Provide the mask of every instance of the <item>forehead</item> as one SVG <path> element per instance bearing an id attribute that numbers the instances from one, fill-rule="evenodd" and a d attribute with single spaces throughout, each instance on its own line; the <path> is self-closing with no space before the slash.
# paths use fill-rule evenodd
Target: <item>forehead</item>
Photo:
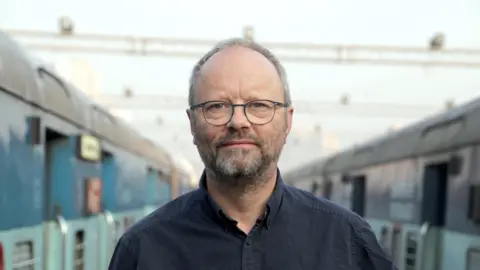
<path id="1" fill-rule="evenodd" d="M 252 49 L 238 46 L 224 49 L 212 56 L 201 68 L 197 83 L 197 98 L 202 100 L 214 98 L 230 98 L 234 99 L 241 98 L 245 99 L 252 98 L 261 98 L 278 99 L 283 96 L 283 90 L 280 78 L 274 65 L 264 56 L 260 53 Z"/>

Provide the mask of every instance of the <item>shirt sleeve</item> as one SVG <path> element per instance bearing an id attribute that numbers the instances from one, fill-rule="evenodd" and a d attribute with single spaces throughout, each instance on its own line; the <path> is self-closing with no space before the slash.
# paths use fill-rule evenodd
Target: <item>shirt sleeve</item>
<path id="1" fill-rule="evenodd" d="M 133 251 L 135 250 L 131 246 L 127 239 L 121 237 L 116 246 L 109 264 L 108 270 L 136 270 L 138 265 L 137 260 L 137 256 Z"/>
<path id="2" fill-rule="evenodd" d="M 356 239 L 355 243 L 356 255 L 357 269 L 362 270 L 398 270 L 390 256 L 386 254 L 383 248 L 382 248 L 370 226 L 367 222 L 363 221 L 356 229 L 355 235 Z"/>

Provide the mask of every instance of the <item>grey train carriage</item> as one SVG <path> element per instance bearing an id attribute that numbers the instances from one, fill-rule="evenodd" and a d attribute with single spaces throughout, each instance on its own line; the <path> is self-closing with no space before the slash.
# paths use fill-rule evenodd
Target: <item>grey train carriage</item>
<path id="1" fill-rule="evenodd" d="M 126 229 L 153 209 L 172 199 L 172 164 L 170 156 L 161 148 L 140 136 L 124 123 L 93 103 L 56 74 L 43 66 L 33 63 L 24 51 L 4 33 L 0 32 L 0 110 L 2 114 L 0 121 L 0 270 L 34 269 L 57 270 L 71 269 L 80 270 L 106 269 L 116 241 Z"/>
<path id="2" fill-rule="evenodd" d="M 366 219 L 372 227 L 382 245 L 395 261 L 400 270 L 480 270 L 480 98 L 447 112 L 436 115 L 397 132 L 331 156 L 312 165 L 318 168 L 310 178 L 321 179 L 323 196 L 350 209 Z M 292 182 L 296 181 L 296 177 L 285 180 Z M 308 171 L 304 167 L 299 170 Z"/>
<path id="3" fill-rule="evenodd" d="M 297 168 L 295 170 L 287 172 L 281 175 L 286 184 L 290 185 L 295 187 L 309 192 L 313 194 L 318 197 L 322 197 L 329 192 L 330 187 L 328 182 L 324 181 L 323 174 L 323 169 L 325 164 L 326 158 L 322 158 L 319 160 L 315 160 Z"/>

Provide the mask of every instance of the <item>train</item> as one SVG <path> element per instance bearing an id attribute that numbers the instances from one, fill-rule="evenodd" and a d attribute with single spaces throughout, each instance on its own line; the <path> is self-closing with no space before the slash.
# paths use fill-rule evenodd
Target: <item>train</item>
<path id="1" fill-rule="evenodd" d="M 400 270 L 480 270 L 480 98 L 476 98 L 449 111 L 439 112 L 401 129 L 319 159 L 290 171 L 283 175 L 286 182 L 345 207 L 368 221 L 385 251 L 391 256 Z"/>
<path id="2" fill-rule="evenodd" d="M 0 253 L 0 270 L 36 269 L 55 270 L 107 269 L 114 248 L 120 236 L 134 223 L 160 206 L 193 188 L 190 173 L 175 165 L 169 153 L 162 147 L 142 136 L 125 122 L 109 113 L 107 109 L 97 104 L 46 64 L 37 61 L 9 35 L 0 31 Z"/>

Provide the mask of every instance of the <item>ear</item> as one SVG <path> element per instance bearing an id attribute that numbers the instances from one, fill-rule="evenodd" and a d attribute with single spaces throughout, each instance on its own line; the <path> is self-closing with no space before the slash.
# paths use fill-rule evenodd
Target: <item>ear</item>
<path id="1" fill-rule="evenodd" d="M 187 114 L 189 121 L 190 125 L 191 135 L 193 136 L 194 140 L 194 145 L 195 143 L 195 131 L 194 133 L 195 127 L 195 119 L 194 112 L 188 109 L 187 108 L 186 113 Z"/>
<path id="2" fill-rule="evenodd" d="M 289 107 L 287 110 L 287 119 L 286 132 L 287 136 L 289 134 L 292 127 L 293 121 L 293 117 L 294 109 L 293 107 Z"/>
<path id="3" fill-rule="evenodd" d="M 285 142 L 286 144 L 286 140 L 291 130 L 293 122 L 293 118 L 294 108 L 289 106 L 286 112 L 286 119 L 285 132 L 284 136 L 285 138 Z"/>

